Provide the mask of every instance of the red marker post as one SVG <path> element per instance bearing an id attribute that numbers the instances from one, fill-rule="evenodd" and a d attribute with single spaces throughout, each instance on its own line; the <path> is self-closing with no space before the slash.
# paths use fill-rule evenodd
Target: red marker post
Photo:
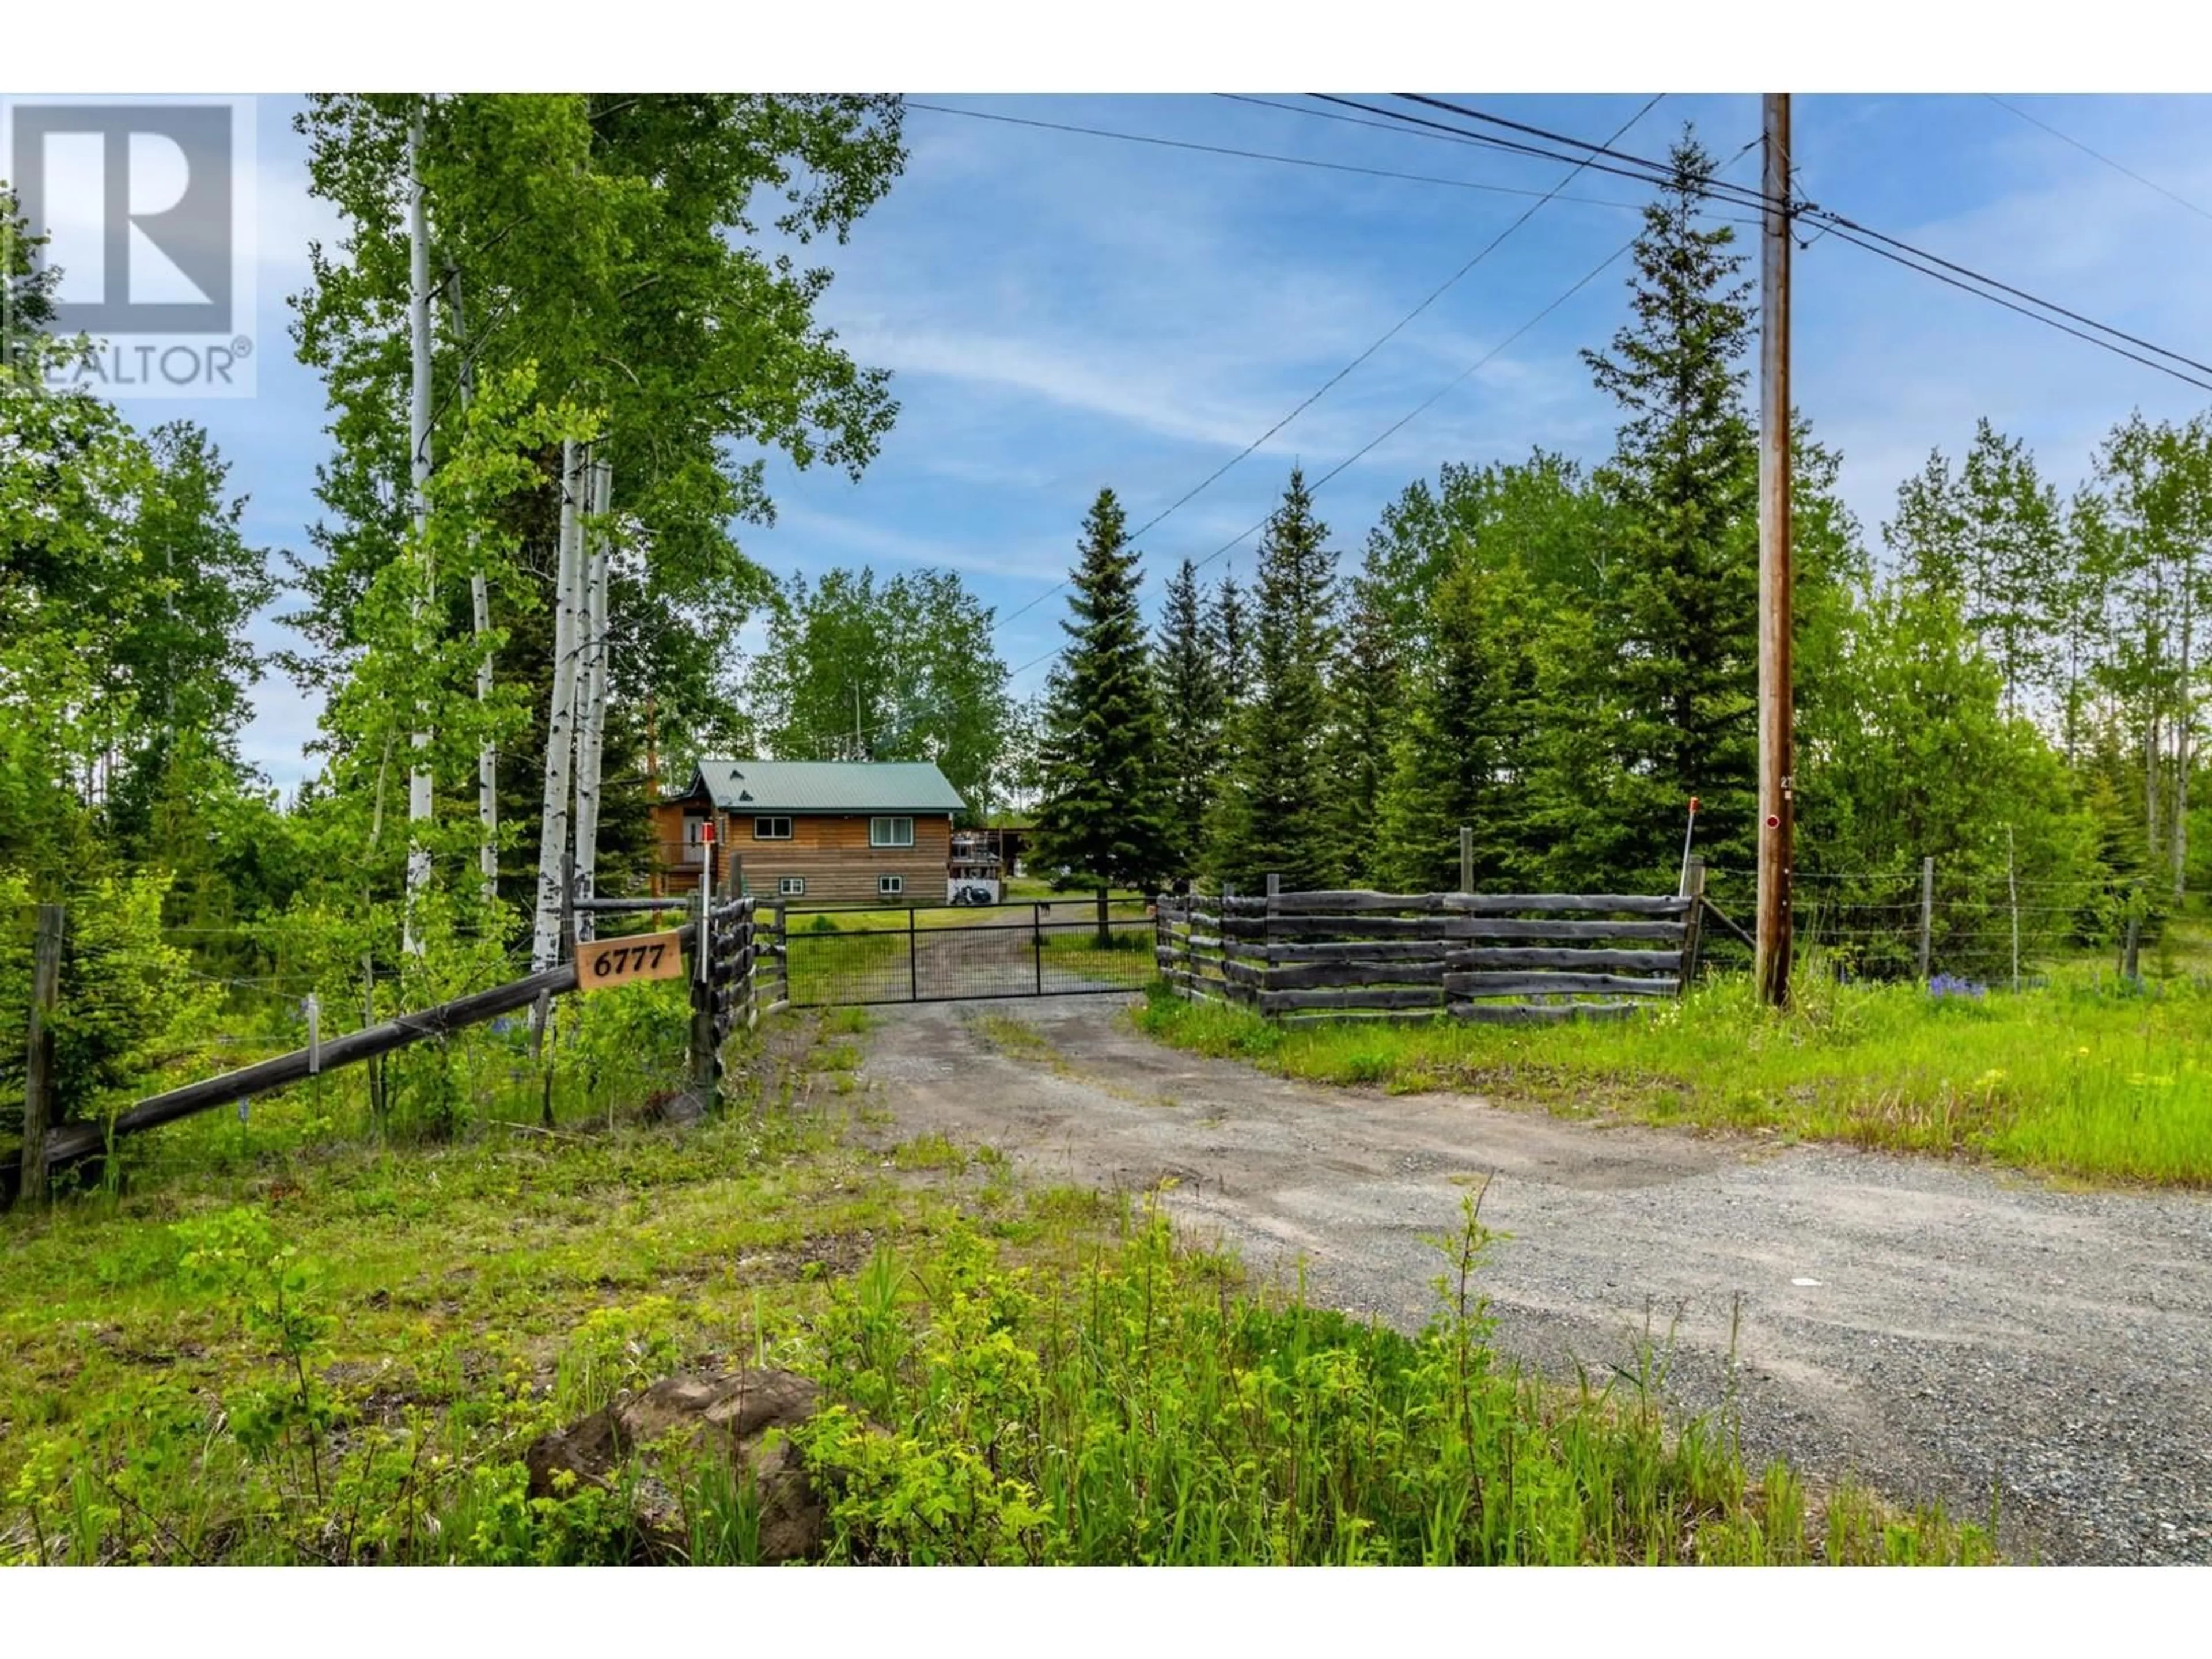
<path id="1" fill-rule="evenodd" d="M 709 919 L 712 900 L 714 860 L 714 822 L 710 817 L 701 825 L 701 841 L 703 850 L 702 884 L 695 959 L 695 978 L 703 983 L 708 977 Z"/>

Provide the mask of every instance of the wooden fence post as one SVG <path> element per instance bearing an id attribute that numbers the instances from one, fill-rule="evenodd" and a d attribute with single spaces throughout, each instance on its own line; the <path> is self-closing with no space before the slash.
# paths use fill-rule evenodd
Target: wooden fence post
<path id="1" fill-rule="evenodd" d="M 1463 894 L 1472 894 L 1474 883 L 1474 856 L 1473 831 L 1471 826 L 1462 825 L 1459 830 L 1460 872 L 1459 891 Z"/>
<path id="2" fill-rule="evenodd" d="M 1689 902 L 1684 914 L 1684 929 L 1682 936 L 1679 994 L 1686 992 L 1698 975 L 1706 869 L 1703 855 L 1692 854 L 1684 865 L 1683 895 Z"/>
<path id="3" fill-rule="evenodd" d="M 1261 963 L 1260 985 L 1253 989 L 1252 1000 L 1256 1006 L 1263 1005 L 1266 994 L 1272 987 L 1274 976 L 1273 938 L 1273 902 L 1280 893 L 1281 878 L 1278 872 L 1269 872 L 1266 878 L 1266 902 L 1261 910 Z"/>
<path id="4" fill-rule="evenodd" d="M 46 1133 L 52 1119 L 53 1040 L 51 1017 L 58 1005 L 65 932 L 65 911 L 59 904 L 40 904 L 38 913 L 28 1024 L 25 1109 L 21 1156 L 20 1192 L 27 1200 L 43 1200 L 47 1193 Z"/>
<path id="5" fill-rule="evenodd" d="M 1930 855 L 1923 858 L 1920 904 L 1920 923 L 1917 963 L 1919 979 L 1924 987 L 1930 976 L 1932 939 L 1934 857 Z"/>
<path id="6" fill-rule="evenodd" d="M 1222 883 L 1218 906 L 1219 951 L 1224 1002 L 1235 1002 L 1242 992 L 1231 971 L 1235 957 L 1235 944 L 1230 924 L 1231 901 L 1235 895 L 1235 884 L 1224 879 Z M 1197 980 L 1194 978 L 1190 994 L 1194 1000 L 1199 995 Z"/>
<path id="7" fill-rule="evenodd" d="M 1184 993 L 1186 1000 L 1191 1000 L 1200 971 L 1196 944 L 1197 925 L 1195 919 L 1199 901 L 1199 884 L 1194 878 L 1189 885 L 1182 908 L 1184 928 L 1185 968 L 1188 977 Z"/>

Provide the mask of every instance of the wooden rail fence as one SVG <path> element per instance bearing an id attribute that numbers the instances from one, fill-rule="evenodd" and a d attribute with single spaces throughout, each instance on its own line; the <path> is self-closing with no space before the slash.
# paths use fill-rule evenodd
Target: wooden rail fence
<path id="1" fill-rule="evenodd" d="M 373 1059 L 424 1040 L 440 1039 L 473 1024 L 535 1006 L 580 988 L 574 959 L 556 967 L 138 1101 L 105 1123 L 76 1120 L 48 1126 L 40 1076 L 34 1067 L 24 1138 L 15 1157 L 0 1159 L 0 1203 L 16 1194 L 40 1195 L 50 1172 L 106 1153 L 118 1139 Z M 757 900 L 750 896 L 718 898 L 707 907 L 707 951 L 700 962 L 697 902 L 690 904 L 695 919 L 677 930 L 690 984 L 690 1075 L 692 1087 L 710 1099 L 721 1079 L 720 1048 L 740 1020 L 751 1028 L 764 1010 L 760 992 L 765 982 L 778 996 L 767 1011 L 783 1006 L 788 987 L 783 983 L 781 906 L 772 939 L 756 926 Z M 574 909 L 605 912 L 684 909 L 685 900 L 608 900 L 577 901 Z"/>
<path id="2" fill-rule="evenodd" d="M 1346 890 L 1159 898 L 1155 956 L 1163 976 L 1185 996 L 1247 1006 L 1274 1017 L 1425 1020 L 1443 1016 L 1483 1023 L 1537 1023 L 1624 1017 L 1649 998 L 1678 996 L 1695 968 L 1700 905 L 1697 896 L 1389 893 Z"/>

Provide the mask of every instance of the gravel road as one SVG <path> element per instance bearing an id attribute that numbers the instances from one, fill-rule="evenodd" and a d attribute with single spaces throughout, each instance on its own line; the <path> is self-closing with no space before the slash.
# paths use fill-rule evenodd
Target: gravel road
<path id="1" fill-rule="evenodd" d="M 1783 1455 L 1816 1480 L 1856 1474 L 1899 1501 L 1940 1498 L 1954 1513 L 1980 1519 L 2000 1497 L 2000 1544 L 2017 1559 L 2071 1563 L 2212 1562 L 2212 1200 L 2194 1194 L 2073 1193 L 1986 1169 L 1553 1117 L 1462 1094 L 1401 1096 L 1301 1085 L 1164 1048 L 1134 1033 L 1121 997 L 883 1008 L 864 1044 L 864 1073 L 901 1137 L 932 1131 L 1005 1151 L 1030 1179 L 1144 1189 L 1172 1177 L 1168 1200 L 1182 1222 L 1267 1273 L 1304 1264 L 1316 1297 L 1413 1328 L 1428 1315 L 1440 1259 L 1425 1239 L 1453 1228 L 1468 1185 L 1489 1177 L 1481 1218 L 1504 1233 L 1483 1273 L 1502 1352 L 1558 1375 L 1634 1368 L 1646 1333 L 1667 1355 L 1666 1395 L 1685 1412 L 1718 1406 L 1739 1295 L 1737 1399 L 1747 1454 Z M 994 1036 L 994 1019 L 1019 1020 L 1049 1048 Z"/>

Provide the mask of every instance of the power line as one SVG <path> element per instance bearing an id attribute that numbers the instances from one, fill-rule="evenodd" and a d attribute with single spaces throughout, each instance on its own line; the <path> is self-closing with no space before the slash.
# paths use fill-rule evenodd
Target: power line
<path id="1" fill-rule="evenodd" d="M 1316 493 L 1330 482 L 1421 415 L 1492 362 L 1555 311 L 1568 300 L 1594 282 L 1602 272 L 1632 251 L 1637 239 L 1632 238 L 1611 252 L 1481 356 L 1406 414 L 1393 422 L 1316 481 L 1311 489 Z M 1194 570 L 1204 568 L 1264 529 L 1278 514 L 1273 510 L 1259 520 L 1193 564 Z M 902 720 L 880 723 L 875 727 L 866 728 L 858 735 L 872 736 L 884 732 L 901 729 L 930 715 L 942 711 L 945 705 L 939 705 L 905 717 Z M 1008 671 L 1007 680 L 1010 684 L 1024 673 L 1043 664 L 1060 653 L 1059 647 L 1055 647 Z M 1037 596 L 1019 610 L 1011 614 L 994 626 L 1003 627 L 1047 598 L 1066 587 L 1069 581 L 1064 580 L 1054 587 Z M 1758 140 L 1754 138 L 1742 146 L 1713 170 L 1717 173 L 1724 167 L 1732 166 L 1757 146 Z M 1642 108 L 1613 136 L 1616 139 L 1659 101 L 1656 96 Z M 1156 524 L 1167 514 L 1164 513 L 1148 523 L 1146 529 Z M 1266 441 L 1265 434 L 1244 453 L 1248 454 L 1261 442 Z M 1561 188 L 1576 175 L 1571 172 L 1566 179 L 1561 180 Z M 1516 221 L 1516 228 L 1529 216 L 1524 213 L 1521 221 Z M 1463 267 L 1461 275 L 1475 262 L 1471 260 L 1468 266 Z M 1562 158 L 1573 164 L 1574 157 Z M 1136 536 L 1133 533 L 1127 539 L 1133 541 Z M 1536 208 L 1532 208 L 1528 213 L 1533 213 Z M 1540 201 L 1535 207 L 1543 205 Z M 1490 246 L 1497 246 L 1494 240 Z"/>
<path id="2" fill-rule="evenodd" d="M 1232 459 L 1129 536 L 1133 543 L 1249 456 L 1366 361 L 1480 264 L 1521 228 L 1584 169 L 1579 163 L 1550 191 L 1546 193 L 1361 352 Z M 1649 100 L 1613 135 L 1616 139 L 1650 112 L 1666 94 L 1659 94 Z"/>
<path id="3" fill-rule="evenodd" d="M 1361 166 L 1126 131 L 943 106 L 908 100 L 906 108 L 1005 124 L 1172 149 L 1492 193 L 1563 200 L 1627 210 L 1640 210 L 1642 204 L 1588 197 L 1554 195 L 1533 187 L 1516 186 Z"/>
<path id="4" fill-rule="evenodd" d="M 1127 537 L 1133 544 L 1243 462 L 1369 359 L 1482 262 L 1585 170 L 1584 164 L 1576 163 L 1569 173 L 1408 312 L 1351 361 L 1238 453 Z M 1067 586 L 1073 577 L 1042 592 L 1003 619 L 999 626 L 1006 626 Z M 1613 134 L 1615 140 L 1644 118 L 1664 96 L 1664 93 L 1652 96 Z"/>
<path id="5" fill-rule="evenodd" d="M 1927 265 L 1921 264 L 1832 224 L 1829 234 L 1872 253 L 2039 322 L 2203 390 L 2212 391 L 2212 380 L 2203 380 L 2032 310 Z"/>
<path id="6" fill-rule="evenodd" d="M 1424 117 L 1330 94 L 1310 94 L 1322 101 L 1377 115 L 1414 129 L 1431 130 L 1485 148 L 1571 164 L 1580 158 L 1573 155 L 1486 134 L 1475 133 Z M 1590 170 L 1665 189 L 1682 181 L 1672 164 L 1635 156 L 1630 167 L 1590 159 L 1586 163 Z M 1709 178 L 1690 183 L 1699 194 L 1726 192 L 1718 198 L 1731 205 L 1757 210 L 1782 204 L 1753 187 L 1717 182 Z M 1605 148 L 1580 140 L 1577 147 L 1593 152 L 1603 151 Z"/>
<path id="7" fill-rule="evenodd" d="M 2212 212 L 2146 177 L 2002 98 L 1984 93 L 1988 100 L 2093 158 L 2093 159 L 2197 215 L 2212 221 Z"/>
<path id="8" fill-rule="evenodd" d="M 1842 214 L 1808 203 L 1784 204 L 1797 217 L 1824 224 L 1828 231 L 1872 252 L 1882 252 L 1860 238 L 1869 238 L 1926 264 L 1915 265 L 1902 258 L 1895 261 L 2081 339 L 2206 390 L 2212 386 L 2110 343 L 2111 339 L 2123 342 L 2210 375 L 2212 367 L 2181 353 L 2162 347 L 1908 242 L 1875 230 Z M 1598 144 L 1553 133 L 1446 100 L 1419 94 L 1400 94 L 1412 101 L 1581 148 L 1633 165 L 1656 169 L 1662 164 Z M 1398 111 L 1374 110 L 1395 118 L 1431 126 L 1439 125 Z M 2094 336 L 2068 326 L 2054 319 L 2065 318 L 2097 331 Z M 2010 295 L 2039 309 L 2031 310 L 2007 302 L 2001 295 Z M 1954 272 L 1966 282 L 1952 281 L 1930 266 Z M 1762 194 L 1752 192 L 1762 204 L 1771 201 Z M 1719 187 L 1739 191 L 1742 187 L 1729 185 Z"/>
<path id="9" fill-rule="evenodd" d="M 1229 461 L 1126 538 L 1132 544 L 1243 460 L 1364 362 L 1481 262 L 1584 170 L 1584 164 L 1566 157 L 1572 164 L 1567 175 L 1351 362 Z M 1633 247 L 1632 237 L 1477 361 L 1320 478 L 1313 487 L 1316 491 L 1422 414 L 1487 364 Z M 1272 513 L 1197 562 L 1193 568 L 1203 568 L 1266 526 L 1276 514 Z M 1069 586 L 1072 576 L 1038 594 L 994 624 L 1002 629 Z M 1665 94 L 1652 96 L 1611 136 L 1616 140 L 1657 106 Z M 855 732 L 860 738 L 902 727 L 937 711 L 929 710 Z M 1008 682 L 1058 654 L 1057 647 L 1008 672 Z M 1748 144 L 1730 158 L 1731 163 L 1751 148 Z"/>

